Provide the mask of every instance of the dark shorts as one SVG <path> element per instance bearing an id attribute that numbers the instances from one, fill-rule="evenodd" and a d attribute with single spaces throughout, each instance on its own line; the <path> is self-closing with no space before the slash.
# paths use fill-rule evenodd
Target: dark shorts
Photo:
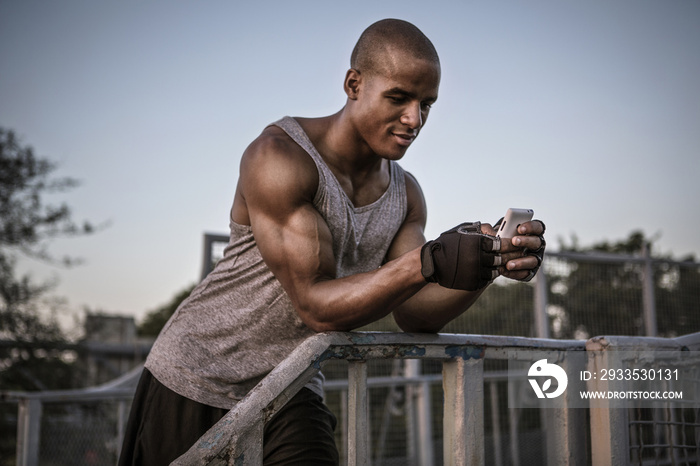
<path id="1" fill-rule="evenodd" d="M 155 379 L 148 370 L 144 370 L 136 391 L 126 429 L 119 465 L 148 466 L 166 465 L 183 454 L 211 427 L 229 411 L 198 403 L 181 396 L 170 390 Z M 303 387 L 264 427 L 263 451 L 264 465 L 337 465 L 339 460 L 334 438 L 336 419 L 323 402 L 322 398 L 310 390 Z"/>

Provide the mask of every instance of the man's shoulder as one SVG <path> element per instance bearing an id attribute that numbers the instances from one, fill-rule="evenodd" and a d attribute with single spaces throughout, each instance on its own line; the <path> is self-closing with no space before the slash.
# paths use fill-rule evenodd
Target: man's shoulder
<path id="1" fill-rule="evenodd" d="M 424 196 L 420 184 L 415 176 L 411 173 L 405 170 L 404 171 L 404 176 L 407 193 L 409 198 L 414 197 L 420 198 L 422 200 Z"/>
<path id="2" fill-rule="evenodd" d="M 421 223 L 424 225 L 427 219 L 427 207 L 423 191 L 417 179 L 412 174 L 407 171 L 404 171 L 408 209 L 407 220 Z"/>
<path id="3" fill-rule="evenodd" d="M 244 153 L 241 160 L 241 180 L 245 182 L 247 180 L 253 181 L 253 185 L 284 184 L 291 188 L 295 186 L 303 191 L 311 190 L 315 192 L 318 181 L 318 174 L 315 164 L 307 152 L 289 137 L 286 132 L 276 126 L 272 125 L 265 128 L 257 138 L 253 140 Z"/>
<path id="4" fill-rule="evenodd" d="M 271 125 L 264 129 L 258 137 L 254 139 L 244 152 L 242 162 L 244 163 L 249 162 L 279 165 L 280 169 L 291 164 L 291 167 L 297 166 L 301 169 L 305 169 L 314 168 L 314 163 L 306 151 L 298 144 L 283 130 L 277 126 Z"/>
<path id="5" fill-rule="evenodd" d="M 304 153 L 303 149 L 280 127 L 274 125 L 270 125 L 262 130 L 260 135 L 253 140 L 245 152 L 243 156 L 268 155 L 282 155 L 280 156 L 299 153 Z"/>

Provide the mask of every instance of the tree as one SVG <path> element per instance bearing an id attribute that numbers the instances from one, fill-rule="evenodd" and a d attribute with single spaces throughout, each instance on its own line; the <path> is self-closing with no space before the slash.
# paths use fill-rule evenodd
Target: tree
<path id="1" fill-rule="evenodd" d="M 602 335 L 645 335 L 643 316 L 643 286 L 644 264 L 632 260 L 622 263 L 583 261 L 568 261 L 568 273 L 547 277 L 550 288 L 549 303 L 563 309 L 565 317 L 561 336 L 568 338 Z M 700 322 L 697 311 L 697 304 L 700 300 L 700 272 L 692 257 L 688 259 L 689 268 L 681 266 L 670 257 L 655 257 L 653 269 L 657 325 L 660 336 L 672 336 L 700 331 Z M 641 258 L 644 250 L 653 251 L 653 239 L 646 238 L 642 232 L 634 231 L 626 239 L 615 242 L 604 241 L 587 248 L 580 248 L 575 240 L 569 245 L 561 244 L 561 252 L 590 253 L 605 253 Z"/>
<path id="2" fill-rule="evenodd" d="M 79 261 L 69 257 L 56 258 L 49 254 L 48 245 L 53 238 L 94 233 L 95 229 L 89 222 L 78 225 L 72 220 L 70 208 L 64 203 L 57 205 L 46 203 L 46 195 L 72 189 L 78 185 L 77 180 L 68 177 L 52 178 L 56 165 L 45 158 L 37 157 L 30 146 L 22 146 L 13 131 L 0 128 L 0 344 L 0 389 L 31 390 L 66 387 L 72 384 L 69 366 L 63 359 L 67 339 L 57 322 L 42 315 L 40 311 L 41 300 L 52 287 L 52 283 L 35 283 L 28 274 L 20 276 L 16 268 L 19 256 L 29 257 L 53 264 L 74 265 Z"/>
<path id="3" fill-rule="evenodd" d="M 627 238 L 615 241 L 603 241 L 588 247 L 581 247 L 575 238 L 568 244 L 560 243 L 560 251 L 574 253 L 571 258 L 547 256 L 542 271 L 546 273 L 548 288 L 548 311 L 551 322 L 551 333 L 554 338 L 585 338 L 600 335 L 644 335 L 644 283 L 645 265 L 642 251 L 654 251 L 653 240 L 634 230 Z M 534 282 L 528 283 L 506 280 L 497 280 L 483 294 L 470 309 L 445 326 L 442 332 L 535 337 L 534 298 Z M 671 337 L 700 331 L 700 314 L 697 307 L 700 302 L 700 267 L 691 257 L 678 261 L 667 255 L 655 254 L 651 257 L 658 336 Z M 398 331 L 396 325 L 390 316 L 368 326 L 365 330 Z M 611 260 L 602 260 L 608 254 Z"/>
<path id="4" fill-rule="evenodd" d="M 144 319 L 138 327 L 137 329 L 139 336 L 156 337 L 160 332 L 167 321 L 173 314 L 182 301 L 184 301 L 191 293 L 195 286 L 196 285 L 191 285 L 176 294 L 169 302 L 158 308 L 152 311 L 148 312 Z"/>

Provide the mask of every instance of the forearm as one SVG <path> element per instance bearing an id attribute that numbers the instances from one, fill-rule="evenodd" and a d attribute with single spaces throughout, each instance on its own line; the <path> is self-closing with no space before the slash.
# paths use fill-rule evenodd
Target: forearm
<path id="1" fill-rule="evenodd" d="M 387 315 L 427 285 L 420 272 L 420 254 L 417 248 L 373 271 L 349 276 L 337 279 L 316 279 L 305 289 L 291 296 L 293 302 L 301 318 L 308 326 L 317 331 L 347 331 L 373 322 Z"/>
<path id="2" fill-rule="evenodd" d="M 429 284 L 404 303 L 393 310 L 394 319 L 402 330 L 406 332 L 425 333 L 435 333 L 439 331 L 448 323 L 463 313 L 475 302 L 485 289 L 474 291 L 451 290 L 436 284 Z"/>

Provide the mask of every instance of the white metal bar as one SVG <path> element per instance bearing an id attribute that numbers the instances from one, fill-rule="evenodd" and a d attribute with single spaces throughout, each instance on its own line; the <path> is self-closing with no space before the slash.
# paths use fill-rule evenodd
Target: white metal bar
<path id="1" fill-rule="evenodd" d="M 348 365 L 348 377 L 349 381 L 348 398 L 348 409 L 349 413 L 348 424 L 347 452 L 348 454 L 348 466 L 371 466 L 371 459 L 369 413 L 369 408 L 368 395 L 366 386 L 367 376 L 367 365 L 365 360 L 358 361 L 350 361 Z"/>
<path id="2" fill-rule="evenodd" d="M 605 399 L 589 399 L 591 446 L 591 458 L 594 465 L 607 466 L 624 465 L 628 464 L 630 455 L 629 450 L 630 443 L 628 410 L 612 406 L 611 400 Z M 605 369 L 609 368 L 608 351 L 604 348 L 599 347 L 597 342 L 588 341 L 587 346 L 594 351 L 588 351 L 588 371 L 599 374 Z M 588 390 L 605 392 L 615 390 L 615 384 L 611 381 L 598 377 L 587 382 Z"/>
<path id="3" fill-rule="evenodd" d="M 656 310 L 653 269 L 649 251 L 649 246 L 644 242 L 642 253 L 645 260 L 643 270 L 643 300 L 644 320 L 645 332 L 647 336 L 657 337 L 658 333 Z"/>
<path id="4" fill-rule="evenodd" d="M 40 432 L 41 420 L 43 407 L 40 399 L 19 399 L 18 420 L 17 443 L 16 449 L 17 457 L 17 466 L 37 466 L 39 462 Z"/>
<path id="5" fill-rule="evenodd" d="M 586 439 L 585 432 L 582 428 L 586 423 L 586 410 L 572 408 L 573 397 L 585 388 L 585 384 L 580 381 L 579 372 L 587 368 L 577 366 L 578 359 L 565 357 L 562 361 L 556 363 L 566 371 L 569 383 L 564 395 L 551 400 L 554 407 L 541 409 L 545 418 L 547 461 L 548 466 L 556 466 L 564 464 L 571 466 L 584 465 L 588 464 L 588 455 L 586 449 Z"/>
<path id="6" fill-rule="evenodd" d="M 547 314 L 548 301 L 547 296 L 547 284 L 546 275 L 542 269 L 540 269 L 535 278 L 534 304 L 536 337 L 541 338 L 550 338 L 549 321 Z"/>
<path id="7" fill-rule="evenodd" d="M 126 425 L 128 421 L 129 414 L 130 404 L 123 400 L 119 400 L 117 403 L 117 427 L 116 431 L 117 459 L 117 464 L 118 462 L 119 450 L 123 442 L 125 434 Z"/>
<path id="8" fill-rule="evenodd" d="M 416 455 L 409 455 L 409 457 L 418 459 L 417 463 L 421 466 L 432 466 L 434 463 L 434 454 L 432 438 L 432 419 L 430 397 L 430 384 L 421 374 L 421 360 L 410 359 L 405 361 L 405 377 L 420 379 L 422 380 L 419 384 L 407 386 L 407 393 L 411 393 L 410 401 L 414 419 L 412 419 L 411 426 L 415 445 L 408 447 L 417 449 Z"/>
<path id="9" fill-rule="evenodd" d="M 413 465 L 420 464 L 418 461 L 420 449 L 419 442 L 420 437 L 418 424 L 417 403 L 416 398 L 418 394 L 416 388 L 416 384 L 405 384 L 405 395 L 406 399 L 405 406 L 406 428 L 406 465 Z M 404 371 L 403 378 L 407 377 L 416 378 L 415 364 L 420 362 L 417 360 L 404 360 Z M 371 378 L 367 380 L 369 386 Z"/>
<path id="10" fill-rule="evenodd" d="M 485 465 L 484 438 L 484 403 L 483 380 L 483 359 L 466 359 L 458 358 L 443 362 L 443 385 L 445 401 L 444 405 L 443 428 L 444 441 L 443 445 L 444 459 L 444 464 L 448 466 L 481 466 Z"/>

